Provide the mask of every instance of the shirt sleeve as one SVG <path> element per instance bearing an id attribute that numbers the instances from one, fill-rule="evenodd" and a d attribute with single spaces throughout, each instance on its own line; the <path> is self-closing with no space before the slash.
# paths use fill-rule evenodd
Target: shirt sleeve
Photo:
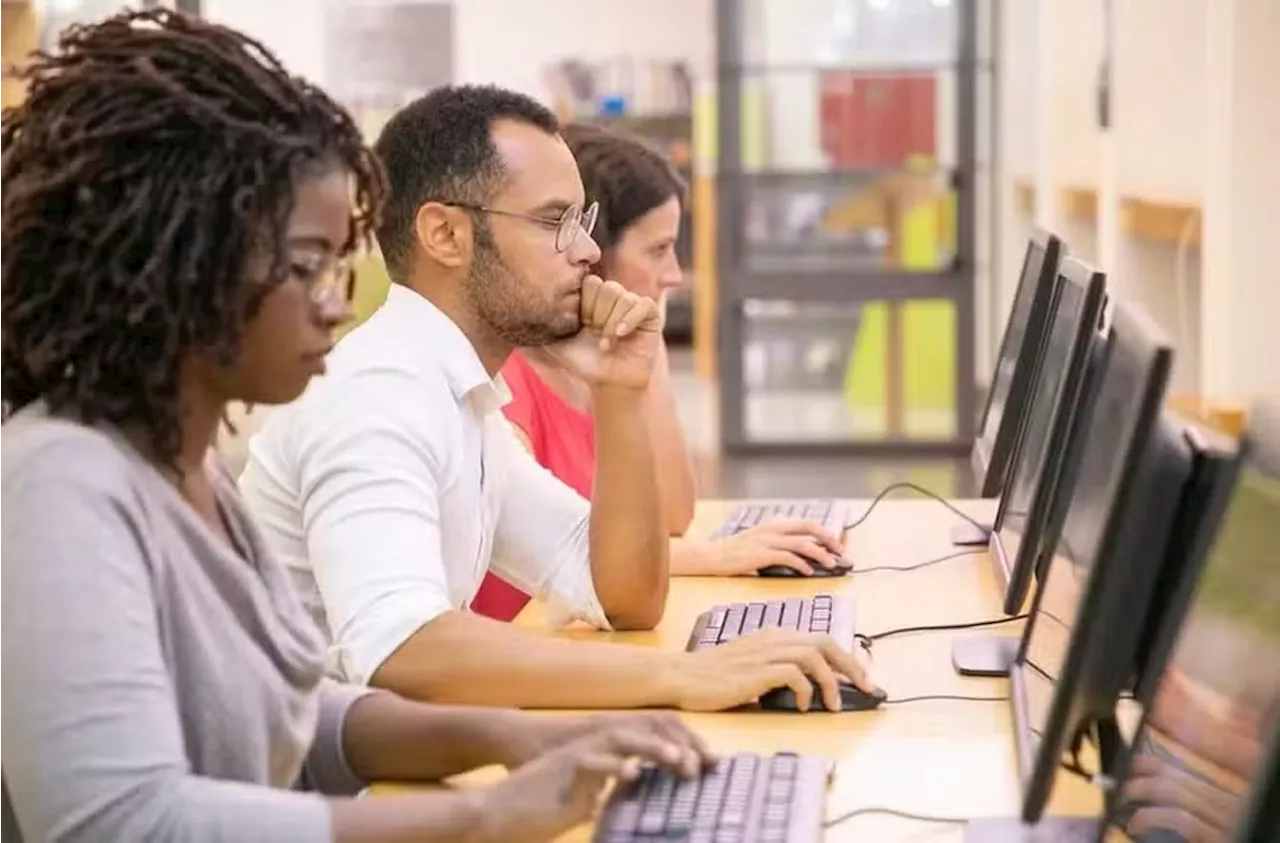
<path id="1" fill-rule="evenodd" d="M 548 620 L 555 626 L 580 620 L 605 631 L 611 627 L 594 589 L 590 564 L 589 541 L 590 503 L 544 468 L 524 449 L 507 423 L 490 424 L 488 435 L 494 438 L 494 452 L 503 460 L 507 474 L 495 536 L 491 569 L 512 585 L 549 603 Z"/>
<path id="2" fill-rule="evenodd" d="M 161 646 L 154 595 L 140 539 L 140 517 L 128 491 L 111 485 L 122 473 L 121 465 L 78 448 L 51 445 L 41 459 L 75 470 L 5 473 L 3 519 L 4 572 L 2 656 L 6 680 L 2 687 L 4 779 L 24 839 L 70 843 L 110 840 L 189 841 L 196 843 L 243 843 L 285 840 L 329 843 L 332 833 L 329 806 L 318 795 L 196 776 L 189 769 L 177 706 Z"/>
<path id="3" fill-rule="evenodd" d="M 308 556 L 323 603 L 340 668 L 348 681 L 366 685 L 381 663 L 423 625 L 452 608 L 442 550 L 439 499 L 441 458 L 429 432 L 439 425 L 424 389 L 409 375 L 391 371 L 369 372 L 347 380 L 312 404 L 300 407 L 292 429 L 299 482 L 299 497 Z"/>
<path id="4" fill-rule="evenodd" d="M 347 764 L 344 749 L 344 734 L 346 717 L 352 705 L 363 696 L 376 692 L 369 688 L 340 683 L 327 678 L 320 685 L 319 713 L 315 737 L 305 760 L 303 774 L 306 787 L 324 794 L 348 796 L 357 794 L 368 784 L 354 773 Z"/>

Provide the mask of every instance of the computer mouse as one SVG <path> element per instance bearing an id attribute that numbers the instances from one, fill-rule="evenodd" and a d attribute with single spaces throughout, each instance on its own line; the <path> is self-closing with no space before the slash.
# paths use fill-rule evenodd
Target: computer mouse
<path id="1" fill-rule="evenodd" d="M 841 711 L 865 711 L 877 708 L 887 700 L 887 694 L 881 690 L 874 693 L 864 692 L 851 683 L 840 681 L 839 686 L 841 702 Z M 794 691 L 787 685 L 767 692 L 759 698 L 760 709 L 772 711 L 799 711 Z M 811 712 L 828 711 L 822 699 L 819 687 L 814 682 L 812 700 L 808 710 Z"/>
<path id="2" fill-rule="evenodd" d="M 839 564 L 832 568 L 827 568 L 814 564 L 812 574 L 806 574 L 794 568 L 781 564 L 763 566 L 757 570 L 757 576 L 763 577 L 792 578 L 801 578 L 816 577 L 820 578 L 845 576 L 852 570 L 850 565 Z"/>

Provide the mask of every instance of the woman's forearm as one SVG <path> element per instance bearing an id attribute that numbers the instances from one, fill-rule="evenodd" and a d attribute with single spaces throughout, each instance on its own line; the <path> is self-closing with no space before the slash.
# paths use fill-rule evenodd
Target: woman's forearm
<path id="1" fill-rule="evenodd" d="M 389 692 L 379 692 L 366 695 L 353 703 L 347 714 L 343 731 L 344 754 L 351 771 L 366 781 L 435 781 L 483 766 L 506 763 L 510 755 L 509 749 L 530 715 L 517 711 L 478 707 L 434 705 L 411 701 Z"/>
<path id="2" fill-rule="evenodd" d="M 331 804 L 334 843 L 489 843 L 481 830 L 484 812 L 481 790 L 461 789 L 446 792 L 377 796 L 359 799 L 336 800 Z"/>
<path id="3" fill-rule="evenodd" d="M 677 412 L 675 399 L 671 385 L 669 360 L 664 342 L 660 347 L 649 388 L 647 407 L 653 444 L 658 470 L 658 481 L 662 496 L 663 518 L 671 536 L 683 536 L 692 521 L 696 499 L 696 485 L 693 467 Z"/>
<path id="4" fill-rule="evenodd" d="M 670 571 L 673 576 L 706 576 L 719 574 L 716 563 L 718 556 L 716 543 L 708 540 L 676 536 L 671 538 L 669 559 Z"/>

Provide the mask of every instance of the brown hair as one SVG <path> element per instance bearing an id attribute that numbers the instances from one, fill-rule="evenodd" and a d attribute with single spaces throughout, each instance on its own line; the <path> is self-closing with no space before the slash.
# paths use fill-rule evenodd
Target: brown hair
<path id="1" fill-rule="evenodd" d="M 593 237 L 604 252 L 616 245 L 626 229 L 646 214 L 674 197 L 684 204 L 687 190 L 685 182 L 664 155 L 644 140 L 616 129 L 582 124 L 571 124 L 562 128 L 562 135 L 576 158 L 588 201 L 598 201 L 600 209 Z"/>

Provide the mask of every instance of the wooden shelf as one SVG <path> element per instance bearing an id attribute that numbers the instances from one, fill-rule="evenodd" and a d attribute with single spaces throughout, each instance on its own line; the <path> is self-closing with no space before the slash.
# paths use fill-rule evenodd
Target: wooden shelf
<path id="1" fill-rule="evenodd" d="M 1121 195 L 1120 222 L 1122 230 L 1128 235 L 1151 241 L 1176 245 L 1185 237 L 1187 244 L 1200 246 L 1200 209 L 1197 205 L 1126 195 Z M 1058 209 L 1066 218 L 1080 220 L 1096 220 L 1098 207 L 1097 191 L 1091 188 L 1074 186 L 1059 187 Z M 1015 195 L 1019 209 L 1025 213 L 1033 213 L 1035 198 L 1035 186 L 1024 180 L 1018 180 L 1015 184 Z"/>

